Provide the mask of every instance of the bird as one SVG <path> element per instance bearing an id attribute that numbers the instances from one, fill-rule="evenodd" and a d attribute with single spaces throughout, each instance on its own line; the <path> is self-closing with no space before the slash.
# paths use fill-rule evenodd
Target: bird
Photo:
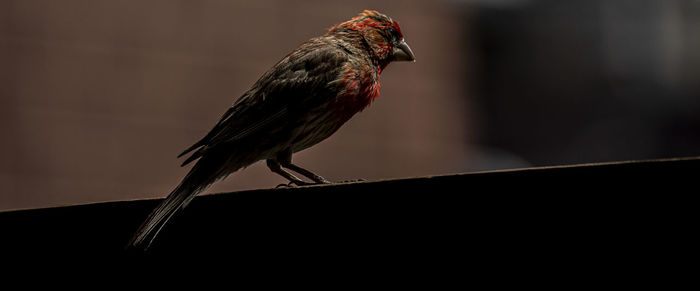
<path id="1" fill-rule="evenodd" d="M 264 160 L 271 171 L 289 180 L 289 187 L 332 183 L 319 175 L 292 163 L 292 155 L 316 144 L 329 137 L 353 116 L 367 107 L 379 96 L 380 87 L 379 76 L 389 63 L 402 61 L 415 62 L 415 55 L 404 39 L 399 23 L 386 15 L 374 10 L 364 10 L 356 16 L 332 27 L 324 34 L 304 42 L 284 57 L 265 73 L 241 96 L 227 109 L 209 132 L 179 155 L 178 159 L 188 154 L 181 167 L 195 162 L 191 169 L 173 190 L 151 213 L 135 233 L 127 245 L 128 249 L 147 250 L 171 217 L 190 202 L 195 196 L 219 180 L 254 163 Z M 308 178 L 311 182 L 304 181 L 288 170 Z"/>

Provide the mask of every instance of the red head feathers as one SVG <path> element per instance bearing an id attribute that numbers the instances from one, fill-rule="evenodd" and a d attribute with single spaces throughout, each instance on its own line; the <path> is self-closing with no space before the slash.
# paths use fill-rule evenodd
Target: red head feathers
<path id="1" fill-rule="evenodd" d="M 376 11 L 370 10 L 366 10 L 349 20 L 335 26 L 328 31 L 327 35 L 335 35 L 339 37 L 346 37 L 350 38 L 361 37 L 363 41 L 357 43 L 364 46 L 370 50 L 370 54 L 380 66 L 382 68 L 392 61 L 415 61 L 415 57 L 409 47 L 405 42 L 400 28 L 397 22 L 389 17 Z"/>

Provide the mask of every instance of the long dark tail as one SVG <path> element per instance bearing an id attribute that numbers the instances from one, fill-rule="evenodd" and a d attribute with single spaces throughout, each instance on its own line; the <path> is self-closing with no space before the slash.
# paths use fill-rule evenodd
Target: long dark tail
<path id="1" fill-rule="evenodd" d="M 148 217 L 133 236 L 127 247 L 127 248 L 144 250 L 148 249 L 162 228 L 177 211 L 183 208 L 198 194 L 204 190 L 218 179 L 222 178 L 221 171 L 221 163 L 213 161 L 205 157 L 199 160 L 182 181 L 157 207 Z"/>

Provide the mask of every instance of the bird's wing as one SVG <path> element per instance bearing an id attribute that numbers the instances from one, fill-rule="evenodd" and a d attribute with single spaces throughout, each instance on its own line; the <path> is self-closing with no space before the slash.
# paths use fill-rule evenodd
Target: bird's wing
<path id="1" fill-rule="evenodd" d="M 183 162 L 183 166 L 197 159 L 209 151 L 254 135 L 260 134 L 286 125 L 291 117 L 309 107 L 328 99 L 337 94 L 335 87 L 327 85 L 340 76 L 343 65 L 348 59 L 347 53 L 340 49 L 328 43 L 314 39 L 304 44 L 284 58 L 268 71 L 255 83 L 253 87 L 240 98 L 225 112 L 217 123 L 207 135 L 183 152 L 179 157 L 196 150 L 193 154 Z"/>

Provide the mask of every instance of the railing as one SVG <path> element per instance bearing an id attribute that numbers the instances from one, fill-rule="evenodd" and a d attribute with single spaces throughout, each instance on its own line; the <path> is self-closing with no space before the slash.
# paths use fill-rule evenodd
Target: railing
<path id="1" fill-rule="evenodd" d="M 700 157 L 522 169 L 295 188 L 257 190 L 205 195 L 196 198 L 165 227 L 146 256 L 235 254 L 243 261 L 285 258 L 292 260 L 330 260 L 354 263 L 377 262 L 436 264 L 440 260 L 495 262 L 507 258 L 521 258 L 525 260 L 591 260 L 612 255 L 632 259 L 641 253 L 650 254 L 664 247 L 670 253 L 681 252 L 685 235 L 697 232 L 696 213 Z M 0 250 L 7 255 L 125 255 L 124 246 L 135 230 L 160 200 L 148 200 L 112 202 L 53 208 L 2 212 L 0 216 L 1 231 Z"/>

